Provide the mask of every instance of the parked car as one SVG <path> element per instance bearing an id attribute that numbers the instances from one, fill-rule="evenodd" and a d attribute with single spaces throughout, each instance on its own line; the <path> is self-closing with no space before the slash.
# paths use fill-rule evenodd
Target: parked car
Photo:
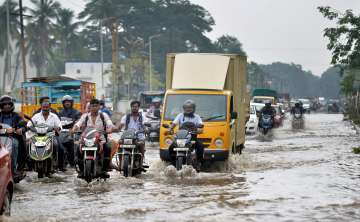
<path id="1" fill-rule="evenodd" d="M 250 117 L 247 123 L 246 124 L 246 134 L 255 134 L 257 130 L 258 124 L 258 120 L 256 106 L 252 104 L 250 104 Z"/>
<path id="2" fill-rule="evenodd" d="M 12 179 L 11 166 L 11 162 L 10 153 L 5 147 L 0 144 L 0 215 L 5 215 L 10 216 L 11 207 L 11 203 L 13 194 L 14 187 L 14 183 Z"/>

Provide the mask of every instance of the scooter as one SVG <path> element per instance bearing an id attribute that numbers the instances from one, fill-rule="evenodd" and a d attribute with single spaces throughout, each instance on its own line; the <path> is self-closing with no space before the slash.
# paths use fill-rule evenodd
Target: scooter
<path id="1" fill-rule="evenodd" d="M 34 161 L 34 169 L 38 174 L 38 178 L 43 178 L 45 174 L 48 177 L 53 170 L 56 161 L 53 157 L 53 149 L 54 151 L 53 142 L 55 133 L 53 128 L 48 126 L 45 124 L 34 125 L 30 129 L 31 132 L 35 133 L 35 135 L 31 136 L 28 151 L 29 149 L 29 154 L 30 158 Z"/>
<path id="2" fill-rule="evenodd" d="M 295 129 L 303 129 L 304 127 L 304 120 L 303 116 L 300 112 L 296 112 L 293 114 L 292 123 L 292 128 Z"/>
<path id="3" fill-rule="evenodd" d="M 259 128 L 263 135 L 267 135 L 269 131 L 273 128 L 273 121 L 271 115 L 263 114 L 261 119 L 260 120 L 260 126 Z"/>
<path id="4" fill-rule="evenodd" d="M 125 130 L 122 134 L 121 138 L 119 141 L 119 147 L 118 151 L 116 155 L 116 159 L 119 171 L 122 171 L 125 177 L 132 176 L 139 174 L 144 171 L 143 162 L 144 157 L 140 151 L 139 146 L 144 145 L 144 141 L 138 139 L 138 134 L 144 134 L 144 131 L 137 131 L 133 129 L 128 129 L 130 130 Z"/>

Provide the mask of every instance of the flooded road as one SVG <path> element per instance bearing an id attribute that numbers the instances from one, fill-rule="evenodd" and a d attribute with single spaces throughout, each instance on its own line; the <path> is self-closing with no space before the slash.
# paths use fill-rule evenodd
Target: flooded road
<path id="1" fill-rule="evenodd" d="M 89 186 L 82 181 L 77 179 L 74 172 L 59 174 L 51 179 L 38 180 L 35 174 L 30 173 L 28 178 L 17 185 L 13 205 L 11 221 L 340 221 L 360 221 L 360 156 L 353 153 L 352 148 L 360 145 L 359 136 L 350 124 L 342 121 L 342 115 L 311 114 L 306 116 L 306 130 L 293 132 L 288 121 L 283 128 L 275 130 L 272 141 L 263 141 L 255 136 L 248 138 L 243 156 L 232 156 L 226 166 L 219 166 L 220 171 L 195 174 L 192 170 L 185 170 L 178 175 L 170 167 L 158 160 L 158 149 L 149 147 L 146 154 L 151 167 L 147 173 L 137 178 L 126 179 L 114 171 L 107 182 L 95 182 Z"/>

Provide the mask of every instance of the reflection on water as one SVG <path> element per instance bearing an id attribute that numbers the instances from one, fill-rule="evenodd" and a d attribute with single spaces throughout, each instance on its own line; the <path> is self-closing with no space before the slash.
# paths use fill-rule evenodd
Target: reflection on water
<path id="1" fill-rule="evenodd" d="M 352 152 L 350 148 L 360 146 L 359 139 L 353 127 L 342 120 L 342 115 L 333 115 L 311 114 L 306 117 L 306 129 L 293 131 L 288 121 L 283 128 L 274 130 L 271 140 L 261 140 L 256 136 L 248 137 L 243 155 L 233 155 L 224 163 L 215 163 L 207 166 L 205 171 L 198 173 L 191 167 L 186 167 L 178 173 L 174 167 L 160 160 L 157 146 L 148 147 L 146 159 L 152 164 L 147 172 L 134 178 L 124 178 L 119 172 L 111 171 L 111 178 L 105 181 L 95 181 L 90 184 L 76 178 L 75 171 L 55 175 L 52 179 L 38 180 L 35 174 L 29 172 L 29 177 L 17 185 L 13 205 L 13 216 L 8 221 L 175 221 L 334 221 L 338 220 L 355 221 L 360 220 L 360 180 L 360 157 Z"/>

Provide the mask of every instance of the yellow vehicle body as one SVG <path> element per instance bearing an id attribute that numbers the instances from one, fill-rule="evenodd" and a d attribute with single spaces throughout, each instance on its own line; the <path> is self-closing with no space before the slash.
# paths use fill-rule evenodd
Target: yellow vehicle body
<path id="1" fill-rule="evenodd" d="M 201 75 L 203 64 L 199 64 L 203 55 L 205 55 L 205 60 L 210 56 L 211 63 L 216 63 L 217 56 L 229 59 L 219 66 L 225 64 L 225 73 L 213 73 L 213 75 L 223 75 L 223 83 L 216 86 L 214 83 L 207 84 L 212 78 L 203 80 L 197 89 L 196 83 L 192 82 L 190 87 L 186 88 L 186 81 L 182 81 L 181 76 L 174 77 L 175 63 L 175 58 L 178 54 L 169 54 L 167 57 L 167 71 L 166 86 L 167 90 L 165 95 L 161 123 L 164 124 L 170 124 L 173 119 L 167 117 L 168 110 L 170 106 L 170 97 L 175 98 L 180 95 L 184 98 L 202 97 L 209 98 L 206 102 L 202 101 L 199 103 L 214 103 L 213 98 L 225 96 L 226 102 L 220 104 L 225 113 L 221 120 L 214 120 L 208 121 L 203 118 L 204 127 L 203 133 L 198 135 L 199 141 L 203 143 L 205 150 L 205 160 L 221 161 L 226 160 L 231 152 L 236 153 L 240 153 L 245 144 L 245 126 L 248 115 L 248 103 L 246 87 L 246 57 L 238 55 L 228 54 L 190 54 L 189 60 L 193 61 L 188 66 L 200 66 L 195 69 L 198 75 Z M 172 142 L 173 137 L 166 132 L 169 130 L 161 126 L 160 133 L 160 156 L 162 160 L 169 160 L 169 155 L 168 148 Z M 191 67 L 180 67 L 182 72 L 178 71 L 179 74 L 187 73 L 186 69 L 191 69 Z M 210 67 L 202 73 L 206 76 L 210 73 L 212 68 Z M 211 89 L 211 84 L 217 88 L 221 84 L 221 88 Z M 176 60 L 178 63 L 187 65 L 184 61 L 180 61 Z M 232 118 L 234 113 L 237 113 L 237 118 Z M 178 107 L 177 114 L 183 111 Z M 175 85 L 173 79 L 178 81 Z M 187 56 L 187 54 L 180 54 L 182 56 Z M 201 117 L 201 111 L 197 112 Z"/>

